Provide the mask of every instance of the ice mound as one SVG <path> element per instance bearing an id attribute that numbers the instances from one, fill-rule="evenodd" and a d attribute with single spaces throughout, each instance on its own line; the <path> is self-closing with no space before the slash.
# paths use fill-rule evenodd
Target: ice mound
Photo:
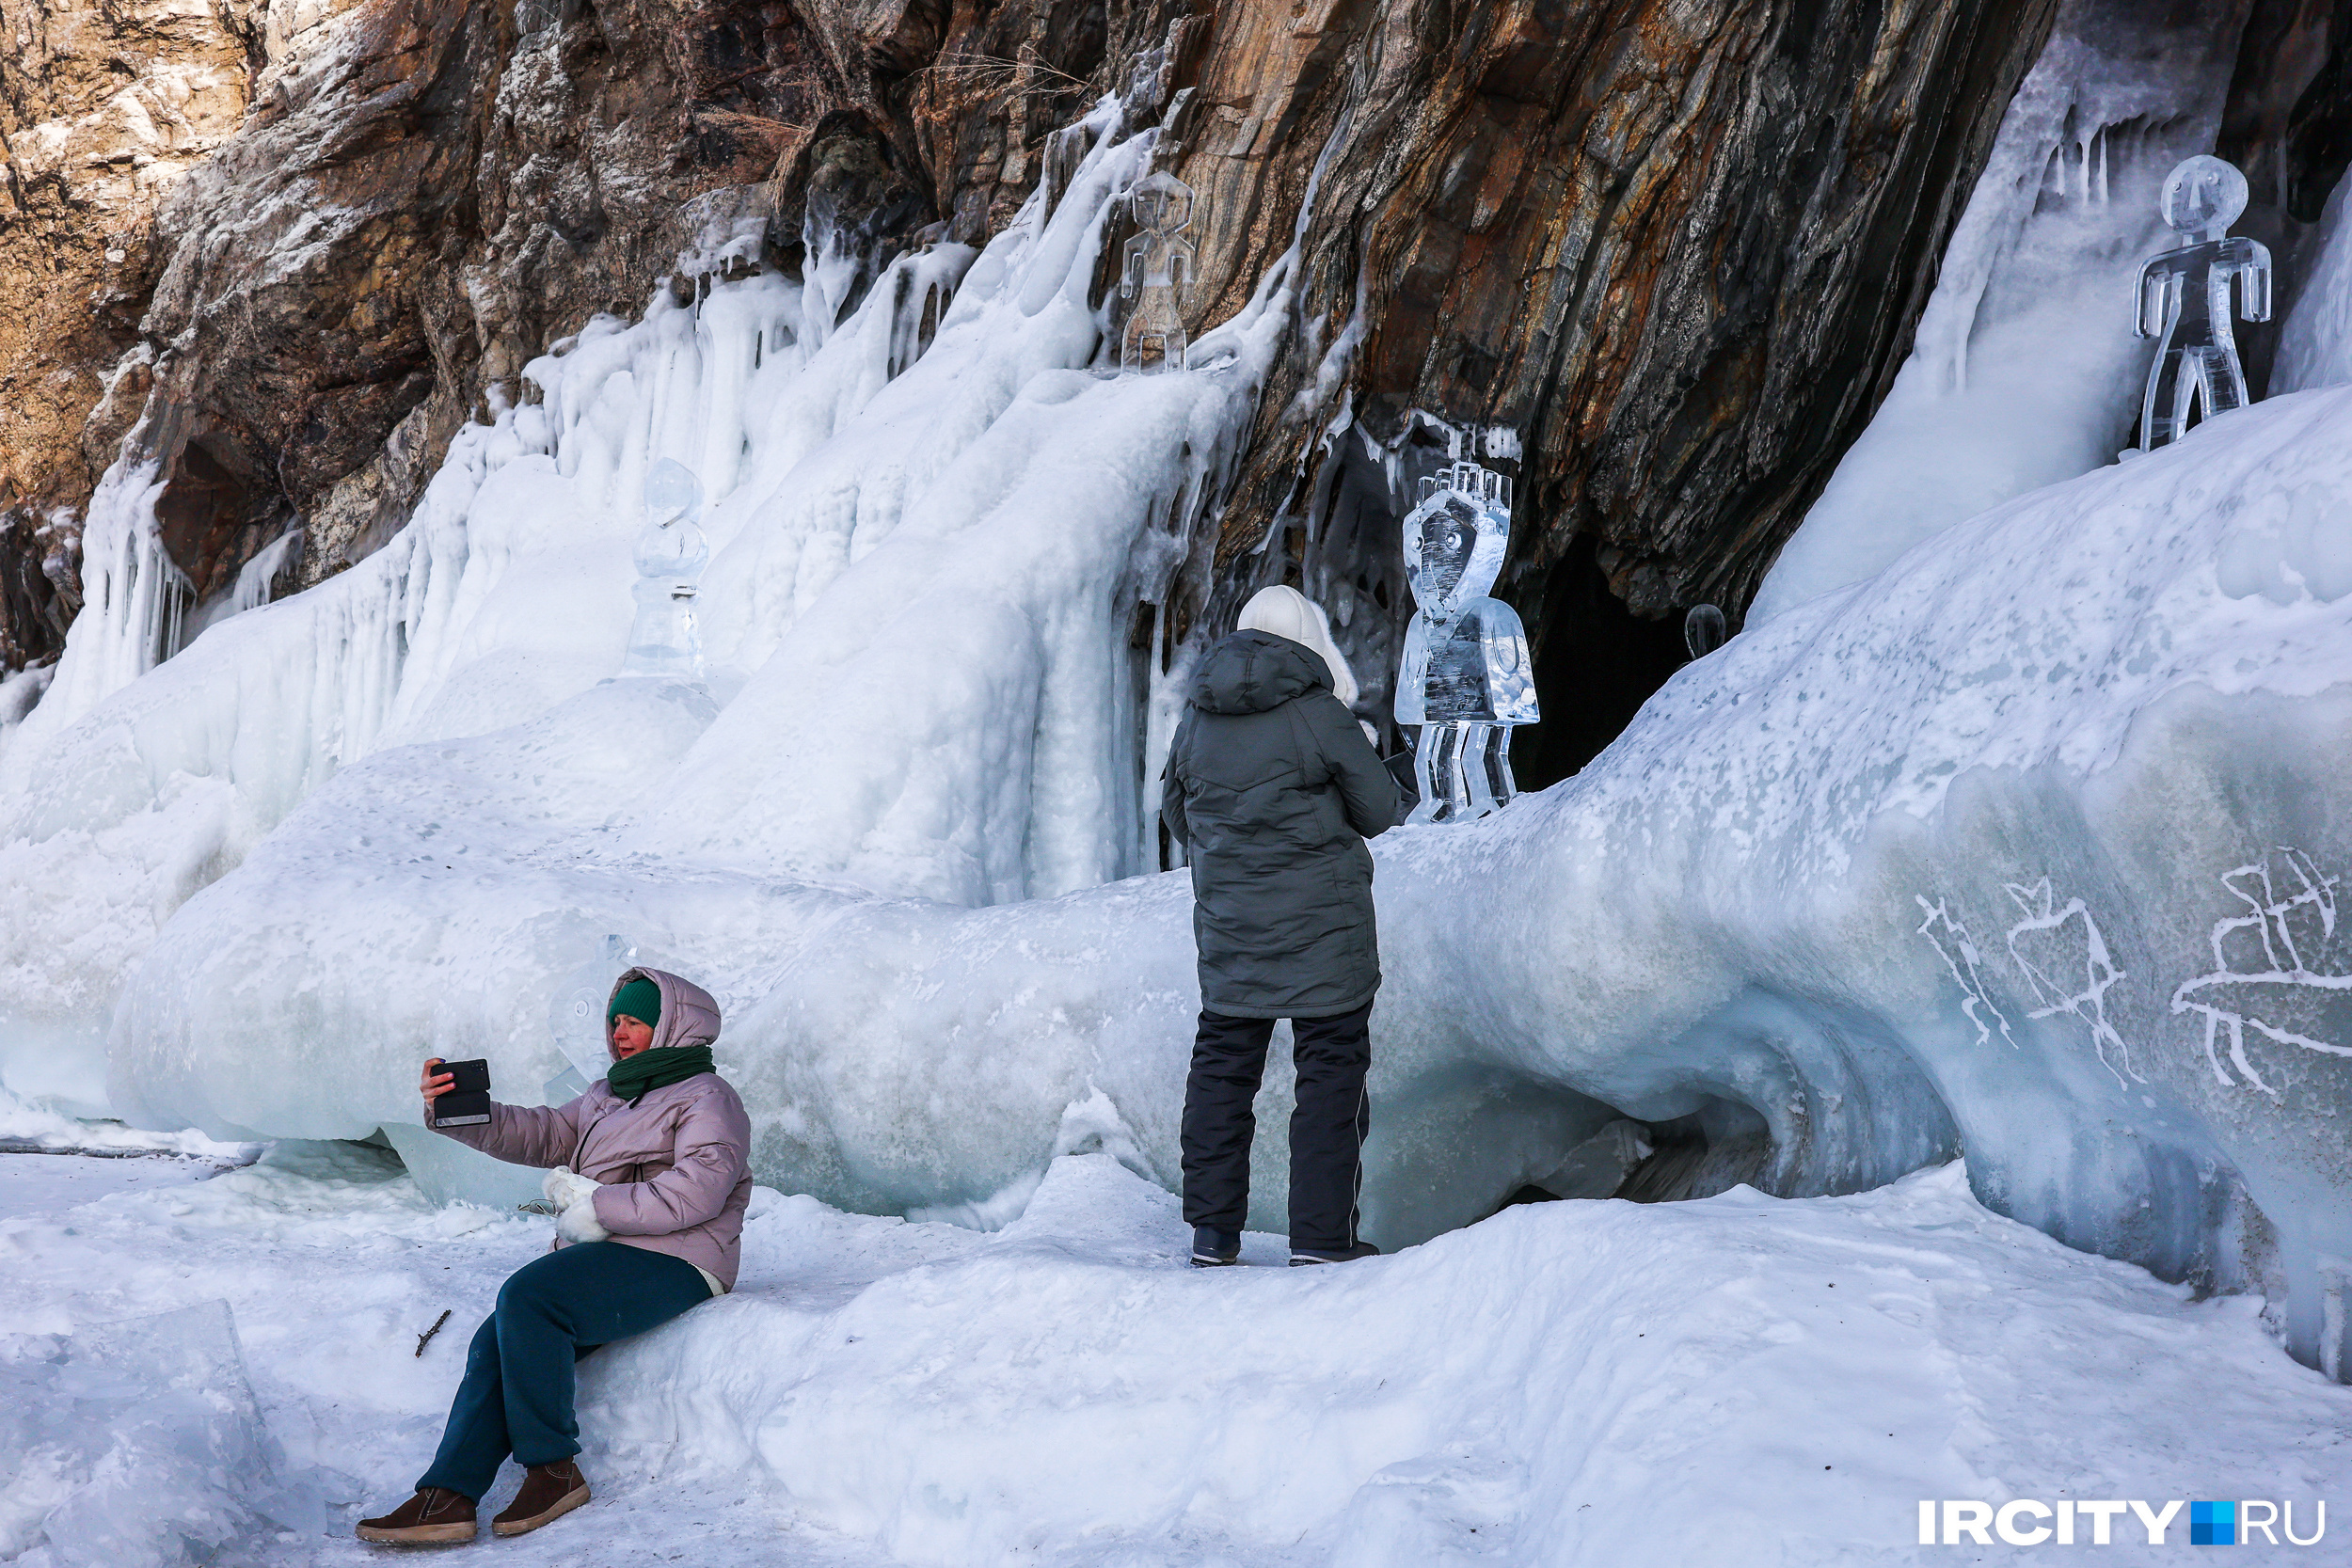
<path id="1" fill-rule="evenodd" d="M 1728 1560 L 1800 1564 L 1910 1562 L 1917 1497 L 2293 1496 L 2305 1531 L 2313 1497 L 2341 1496 L 2352 1456 L 2327 1438 L 2352 1411 L 2352 1394 L 2279 1358 L 2246 1299 L 2213 1300 L 2064 1248 L 1979 1206 L 1954 1165 L 1861 1196 L 1785 1203 L 1745 1189 L 1687 1205 L 1527 1205 L 1401 1256 L 1315 1272 L 1282 1268 L 1279 1238 L 1246 1238 L 1247 1269 L 1201 1273 L 1183 1264 L 1174 1199 L 1100 1155 L 1057 1161 L 1021 1221 L 987 1238 L 838 1214 L 803 1198 L 761 1204 L 746 1230 L 747 1289 L 583 1365 L 584 1425 L 604 1447 L 590 1462 L 710 1490 L 763 1480 L 803 1520 L 871 1542 L 896 1562 L 1317 1562 L 1354 1568 L 1567 1561 L 1643 1568 Z M 2133 1531 L 2119 1537 L 2117 1561 L 2158 1560 Z"/>
<path id="2" fill-rule="evenodd" d="M 228 1303 L 215 1301 L 128 1322 L 90 1325 L 71 1336 L 0 1337 L 0 1560 L 32 1568 L 169 1568 L 215 1561 L 224 1545 L 270 1523 L 318 1527 L 325 1506 L 313 1490 L 280 1483 L 279 1460 L 250 1389 Z"/>
<path id="3" fill-rule="evenodd" d="M 2352 857 L 2342 761 L 2352 722 L 2352 578 L 2342 569 L 2352 489 L 2352 390 L 2286 397 L 2216 421 L 2170 450 L 2027 496 L 1927 541 L 1882 577 L 1792 610 L 1683 672 L 1585 773 L 1473 828 L 1398 831 L 1378 843 L 1384 963 L 1366 1222 L 1391 1246 L 1474 1220 L 1626 1116 L 1752 1150 L 1743 1177 L 1782 1195 L 1858 1191 L 1963 1151 L 1984 1200 L 2068 1242 L 2221 1289 L 2266 1289 L 2297 1354 L 2341 1369 L 2326 1307 L 2352 1244 L 2352 1181 L 2335 1129 L 2352 1102 L 2352 932 L 2337 927 L 2337 885 Z M 868 1211 L 1014 1214 L 1050 1157 L 1091 1139 L 1168 1183 L 1193 992 L 1186 886 L 1174 875 L 978 910 L 761 877 L 636 847 L 626 770 L 593 766 L 597 738 L 623 728 L 691 756 L 718 730 L 690 700 L 622 681 L 492 736 L 388 751 L 346 770 L 169 923 L 123 1003 L 113 1049 L 123 1102 L 226 1133 L 352 1137 L 411 1118 L 418 1056 L 483 1053 L 517 1100 L 564 1065 L 543 1027 L 548 995 L 609 930 L 711 986 L 730 1012 L 719 1056 L 754 1108 L 761 1180 Z M 1262 1103 L 1258 1224 L 1280 1212 L 1280 1089 Z"/>

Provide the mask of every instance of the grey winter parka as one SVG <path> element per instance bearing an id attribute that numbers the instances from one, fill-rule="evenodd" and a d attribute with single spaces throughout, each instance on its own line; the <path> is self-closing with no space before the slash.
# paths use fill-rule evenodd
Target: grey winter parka
<path id="1" fill-rule="evenodd" d="M 1210 650 L 1191 686 L 1189 706 L 1171 741 L 1161 810 L 1170 836 L 1186 845 L 1196 897 L 1195 925 L 1201 1004 L 1207 1011 L 1241 1018 L 1321 1018 L 1348 1013 L 1371 1002 L 1380 981 L 1372 885 L 1375 866 L 1363 840 L 1394 825 L 1398 803 L 1396 785 L 1346 707 L 1333 694 L 1329 669 L 1312 649 L 1271 633 L 1242 630 Z"/>

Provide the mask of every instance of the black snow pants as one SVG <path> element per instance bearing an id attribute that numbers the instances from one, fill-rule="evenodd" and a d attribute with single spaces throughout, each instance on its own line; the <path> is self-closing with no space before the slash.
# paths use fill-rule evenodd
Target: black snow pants
<path id="1" fill-rule="evenodd" d="M 1370 1124 L 1365 1082 L 1370 1061 L 1369 1005 L 1335 1017 L 1293 1020 L 1297 1095 L 1290 1127 L 1289 1242 L 1294 1248 L 1342 1251 L 1357 1243 L 1362 1145 Z M 1249 1159 L 1255 1129 L 1253 1101 L 1261 1084 L 1274 1021 L 1200 1012 L 1181 1129 L 1184 1218 L 1187 1224 L 1238 1234 L 1243 1229 L 1248 1204 Z"/>

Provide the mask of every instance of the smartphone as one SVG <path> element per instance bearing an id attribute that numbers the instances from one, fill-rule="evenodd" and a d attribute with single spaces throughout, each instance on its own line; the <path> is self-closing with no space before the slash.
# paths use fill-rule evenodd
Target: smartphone
<path id="1" fill-rule="evenodd" d="M 452 1087 L 436 1100 L 433 1124 L 436 1128 L 485 1124 L 490 1121 L 490 1076 L 486 1059 L 441 1062 L 438 1071 L 454 1076 Z"/>

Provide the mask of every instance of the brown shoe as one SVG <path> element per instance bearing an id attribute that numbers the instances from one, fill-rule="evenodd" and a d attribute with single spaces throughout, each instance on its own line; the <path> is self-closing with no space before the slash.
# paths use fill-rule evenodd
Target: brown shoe
<path id="1" fill-rule="evenodd" d="M 573 1459 L 553 1464 L 529 1466 L 523 1484 L 513 1502 L 493 1519 L 493 1531 L 498 1536 L 514 1536 L 531 1531 L 588 1502 L 591 1495 L 587 1481 Z"/>
<path id="2" fill-rule="evenodd" d="M 476 1501 L 445 1488 L 422 1488 L 404 1505 L 385 1515 L 358 1522 L 357 1537 L 372 1543 L 405 1544 L 435 1544 L 470 1542 L 477 1534 Z"/>

